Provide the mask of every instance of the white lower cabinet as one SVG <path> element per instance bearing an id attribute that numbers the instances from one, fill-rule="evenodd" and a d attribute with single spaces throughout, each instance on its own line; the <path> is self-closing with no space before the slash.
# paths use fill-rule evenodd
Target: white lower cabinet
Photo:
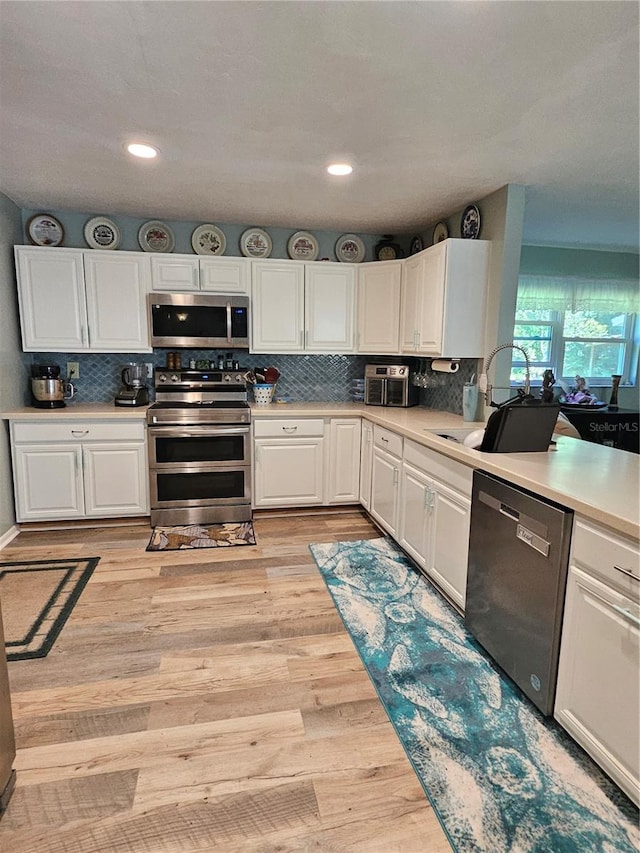
<path id="1" fill-rule="evenodd" d="M 114 423 L 79 421 L 51 424 L 28 422 L 11 422 L 11 433 L 16 513 L 17 522 L 144 515 L 149 513 L 148 484 L 144 422 Z"/>
<path id="2" fill-rule="evenodd" d="M 329 454 L 327 503 L 331 504 L 359 502 L 360 476 L 361 418 L 342 419 L 335 418 L 330 420 L 329 435 Z"/>
<path id="3" fill-rule="evenodd" d="M 373 450 L 371 496 L 369 512 L 390 535 L 397 539 L 397 531 L 399 511 L 400 476 L 402 458 L 403 438 L 375 424 L 373 432 Z"/>
<path id="4" fill-rule="evenodd" d="M 359 498 L 361 504 L 366 510 L 370 510 L 371 496 L 372 472 L 373 456 L 373 426 L 368 420 L 362 420 L 361 440 Z"/>
<path id="5" fill-rule="evenodd" d="M 324 419 L 253 419 L 254 439 L 254 483 L 253 494 L 255 507 L 277 507 L 315 505 L 324 503 Z"/>
<path id="6" fill-rule="evenodd" d="M 640 804 L 640 745 L 639 741 L 640 697 L 640 565 L 637 544 L 576 518 L 565 606 L 555 708 L 555 717 L 592 758 L 602 767 L 636 804 Z"/>
<path id="7" fill-rule="evenodd" d="M 401 479 L 398 542 L 424 571 L 428 574 L 457 606 L 463 609 L 465 601 L 471 500 L 472 470 L 463 465 L 431 451 L 409 440 L 405 439 Z"/>

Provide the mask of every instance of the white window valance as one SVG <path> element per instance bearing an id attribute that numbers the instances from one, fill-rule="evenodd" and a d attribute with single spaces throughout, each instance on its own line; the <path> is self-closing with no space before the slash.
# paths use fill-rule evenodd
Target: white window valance
<path id="1" fill-rule="evenodd" d="M 640 291 L 638 279 L 614 279 L 567 276 L 520 275 L 518 286 L 517 308 L 522 310 L 585 311 L 636 313 L 640 312 Z"/>

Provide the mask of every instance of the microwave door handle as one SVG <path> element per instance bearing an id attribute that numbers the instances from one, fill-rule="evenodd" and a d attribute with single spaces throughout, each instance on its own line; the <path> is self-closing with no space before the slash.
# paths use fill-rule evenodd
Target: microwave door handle
<path id="1" fill-rule="evenodd" d="M 232 342 L 232 324 L 231 307 L 231 303 L 227 300 L 226 307 L 226 314 L 227 336 L 227 341 L 230 345 Z"/>
<path id="2" fill-rule="evenodd" d="M 382 384 L 381 397 L 382 406 L 386 406 L 388 402 L 388 379 L 381 379 Z"/>

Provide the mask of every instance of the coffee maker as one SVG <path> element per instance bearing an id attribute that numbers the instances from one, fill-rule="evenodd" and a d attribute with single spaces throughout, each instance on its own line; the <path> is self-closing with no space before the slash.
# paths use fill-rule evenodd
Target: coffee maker
<path id="1" fill-rule="evenodd" d="M 129 363 L 121 370 L 121 379 L 123 384 L 116 396 L 114 401 L 116 406 L 140 406 L 149 404 L 149 395 L 148 388 L 146 384 L 147 374 L 147 368 L 145 363 Z"/>
<path id="2" fill-rule="evenodd" d="M 52 409 L 66 407 L 65 399 L 72 398 L 75 390 L 73 385 L 64 381 L 60 376 L 60 366 L 52 365 L 32 365 L 30 387 L 33 407 Z"/>

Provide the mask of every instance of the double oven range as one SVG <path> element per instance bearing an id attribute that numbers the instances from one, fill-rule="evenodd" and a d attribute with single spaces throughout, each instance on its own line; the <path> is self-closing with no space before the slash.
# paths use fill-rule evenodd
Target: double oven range
<path id="1" fill-rule="evenodd" d="M 244 371 L 156 370 L 153 375 L 157 401 L 149 407 L 147 414 L 151 513 L 151 526 L 164 526 L 244 521 L 251 520 L 251 483 L 250 412 Z"/>

